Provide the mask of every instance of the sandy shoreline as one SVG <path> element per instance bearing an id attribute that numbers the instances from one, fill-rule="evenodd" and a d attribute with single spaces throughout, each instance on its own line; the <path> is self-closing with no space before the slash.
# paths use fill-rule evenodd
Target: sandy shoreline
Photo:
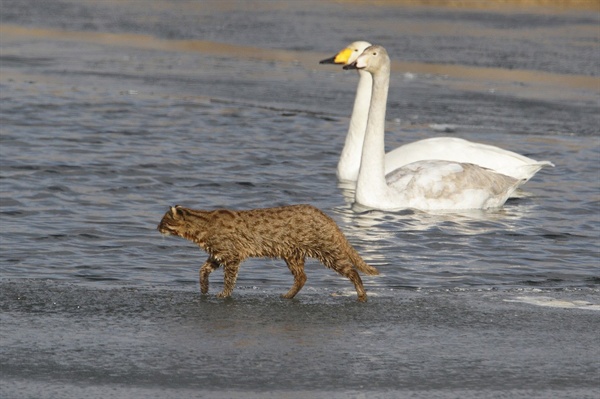
<path id="1" fill-rule="evenodd" d="M 201 40 L 167 40 L 148 35 L 81 31 L 71 31 L 43 28 L 32 28 L 2 23 L 0 27 L 0 37 L 3 45 L 16 45 L 34 40 L 42 42 L 73 42 L 112 47 L 128 47 L 142 50 L 175 52 L 188 52 L 206 54 L 249 61 L 257 61 L 278 62 L 291 65 L 302 65 L 304 68 L 330 70 L 327 66 L 318 66 L 315 61 L 327 57 L 327 53 L 269 49 Z M 490 85 L 495 85 L 494 89 L 514 94 L 515 84 L 524 84 L 532 87 L 526 93 L 533 98 L 543 98 L 549 96 L 556 98 L 567 95 L 564 99 L 595 100 L 600 92 L 600 77 L 554 73 L 541 71 L 469 66 L 465 65 L 404 62 L 396 60 L 392 62 L 393 70 L 398 73 L 428 74 L 458 80 L 450 83 L 463 90 L 474 91 L 486 90 Z M 578 90 L 577 95 L 567 90 Z M 536 94 L 536 87 L 542 92 Z"/>

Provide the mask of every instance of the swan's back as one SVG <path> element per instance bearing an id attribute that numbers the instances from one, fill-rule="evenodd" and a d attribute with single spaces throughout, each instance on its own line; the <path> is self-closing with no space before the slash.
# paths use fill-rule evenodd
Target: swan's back
<path id="1" fill-rule="evenodd" d="M 441 161 L 418 161 L 405 166 L 387 175 L 386 179 L 387 185 L 395 191 L 393 208 L 412 208 L 426 210 L 485 209 L 501 207 L 522 182 L 517 179 L 472 164 Z"/>
<path id="2" fill-rule="evenodd" d="M 426 160 L 444 160 L 448 161 L 472 163 L 520 180 L 524 183 L 528 180 L 544 166 L 554 166 L 550 161 L 537 161 L 514 152 L 490 145 L 472 142 L 460 138 L 448 137 L 438 137 L 425 139 L 400 146 L 385 155 L 385 161 L 386 173 L 390 173 L 403 166 L 411 163 Z"/>

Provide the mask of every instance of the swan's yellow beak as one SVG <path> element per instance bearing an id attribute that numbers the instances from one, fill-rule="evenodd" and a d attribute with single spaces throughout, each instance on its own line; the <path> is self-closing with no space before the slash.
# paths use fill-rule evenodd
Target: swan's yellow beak
<path id="1" fill-rule="evenodd" d="M 337 64 L 346 65 L 353 51 L 349 48 L 345 48 L 336 55 L 336 56 L 326 59 L 320 61 L 320 64 Z"/>
<path id="2" fill-rule="evenodd" d="M 335 64 L 347 64 L 353 52 L 350 48 L 345 48 L 337 54 L 334 60 Z"/>

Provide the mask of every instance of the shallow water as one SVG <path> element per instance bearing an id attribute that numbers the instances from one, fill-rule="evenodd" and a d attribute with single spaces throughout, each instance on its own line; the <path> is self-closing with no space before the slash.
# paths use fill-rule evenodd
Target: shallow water
<path id="1" fill-rule="evenodd" d="M 533 398 L 556 397 L 590 398 L 597 394 L 598 357 L 594 349 L 599 325 L 598 310 L 587 309 L 598 296 L 581 290 L 554 291 L 549 295 L 563 299 L 564 308 L 524 305 L 524 298 L 541 301 L 539 290 L 461 292 L 389 290 L 380 292 L 364 305 L 348 297 L 330 297 L 327 290 L 310 288 L 295 300 L 283 300 L 270 289 L 238 290 L 233 298 L 224 301 L 192 294 L 187 290 L 162 287 L 107 287 L 91 289 L 77 285 L 32 280 L 18 283 L 3 283 L 3 375 L 6 397 L 215 397 L 219 398 L 386 397 L 500 397 Z"/>
<path id="2" fill-rule="evenodd" d="M 600 158 L 597 61 L 597 14 L 573 10 L 479 10 L 390 6 L 369 8 L 359 4 L 283 2 L 277 4 L 226 2 L 208 4 L 156 2 L 147 7 L 138 3 L 65 2 L 61 12 L 50 12 L 45 3 L 3 2 L 0 102 L 1 228 L 2 388 L 9 397 L 93 397 L 270 396 L 395 397 L 400 392 L 417 397 L 590 397 L 597 392 L 597 334 L 599 323 Z M 352 189 L 336 182 L 335 168 L 344 138 L 356 83 L 355 74 L 317 63 L 353 40 L 364 38 L 385 45 L 394 60 L 386 139 L 388 147 L 430 136 L 452 135 L 496 145 L 557 165 L 541 171 L 525 186 L 522 198 L 511 200 L 501 210 L 447 214 L 365 211 L 352 207 Z M 199 297 L 196 272 L 206 255 L 185 240 L 163 237 L 154 229 L 168 206 L 178 204 L 204 209 L 264 207 L 309 202 L 333 217 L 365 260 L 379 269 L 382 276 L 363 278 L 370 299 L 367 305 L 356 304 L 351 284 L 312 260 L 307 264 L 308 283 L 293 302 L 279 299 L 293 281 L 282 260 L 252 259 L 243 264 L 231 302 Z M 211 276 L 211 293 L 220 289 L 222 272 Z M 436 132 L 433 124 L 454 124 L 456 132 Z M 369 19 L 381 22 L 372 33 L 361 26 Z"/>

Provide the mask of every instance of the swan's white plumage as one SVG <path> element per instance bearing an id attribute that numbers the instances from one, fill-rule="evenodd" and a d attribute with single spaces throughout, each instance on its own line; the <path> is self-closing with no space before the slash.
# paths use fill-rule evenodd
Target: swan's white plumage
<path id="1" fill-rule="evenodd" d="M 518 179 L 524 182 L 528 180 L 544 166 L 554 166 L 550 161 L 537 161 L 514 152 L 508 151 L 495 146 L 472 142 L 460 138 L 446 137 L 436 137 L 417 141 L 403 145 L 387 153 L 385 157 L 386 171 L 392 171 L 406 164 L 427 159 L 435 159 L 451 161 L 472 163 Z"/>
<path id="2" fill-rule="evenodd" d="M 407 207 L 419 209 L 439 210 L 450 209 L 459 209 L 456 204 L 461 204 L 462 209 L 484 209 L 501 207 L 519 184 L 518 180 L 472 164 L 457 163 L 449 161 L 418 161 L 399 168 L 386 176 L 386 182 L 389 186 L 399 189 L 395 196 L 404 196 L 407 203 Z"/>
<path id="3" fill-rule="evenodd" d="M 360 164 L 365 131 L 368 117 L 372 85 L 372 77 L 367 71 L 357 70 L 359 77 L 358 84 L 348 131 L 343 149 L 337 167 L 337 176 L 340 181 L 356 181 Z M 357 41 L 342 50 L 335 56 L 329 59 L 321 61 L 321 63 L 332 63 L 344 65 L 348 65 L 354 62 L 371 43 L 363 41 Z"/>
<path id="4" fill-rule="evenodd" d="M 434 159 L 471 163 L 485 167 L 515 178 L 524 182 L 528 180 L 544 166 L 554 166 L 550 161 L 537 161 L 514 152 L 505 150 L 495 146 L 477 143 L 455 137 L 437 137 L 417 141 L 403 145 L 385 154 L 385 170 L 387 174 L 398 168 L 413 162 Z M 371 94 L 372 78 L 366 71 L 358 70 L 359 80 L 349 128 L 337 169 L 337 175 L 340 180 L 347 181 L 356 181 L 358 174 Z M 352 64 L 365 49 L 372 44 L 365 41 L 358 41 L 352 43 L 329 60 L 321 61 L 347 65 Z"/>
<path id="5" fill-rule="evenodd" d="M 380 46 L 369 46 L 351 66 L 371 74 L 373 78 L 372 92 L 355 194 L 356 203 L 366 207 L 385 210 L 409 208 L 424 210 L 445 210 L 484 209 L 501 207 L 520 184 L 519 180 L 473 164 L 438 160 L 429 160 L 414 162 L 385 174 L 384 157 L 384 131 L 387 97 L 390 73 L 390 61 L 385 49 Z"/>

